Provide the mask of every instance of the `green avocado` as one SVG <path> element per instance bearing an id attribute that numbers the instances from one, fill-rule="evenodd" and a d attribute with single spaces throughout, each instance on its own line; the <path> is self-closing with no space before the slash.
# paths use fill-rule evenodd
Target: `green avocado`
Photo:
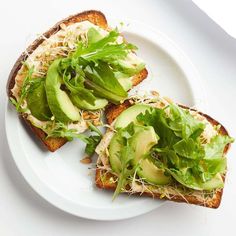
<path id="1" fill-rule="evenodd" d="M 92 27 L 88 30 L 87 35 L 87 36 L 89 44 L 95 43 L 96 42 L 102 39 L 103 38 L 105 37 L 96 29 L 97 28 Z"/>
<path id="2" fill-rule="evenodd" d="M 157 142 L 157 137 L 155 132 L 153 128 L 149 126 L 150 127 L 139 126 L 139 125 L 135 127 L 135 132 L 134 136 L 130 139 L 130 144 L 134 151 L 134 158 L 132 161 L 132 165 L 135 166 L 139 163 L 139 167 L 137 171 L 137 175 L 142 178 L 147 182 L 159 185 L 169 184 L 171 177 L 165 175 L 163 170 L 158 168 L 153 162 L 151 156 L 147 157 L 145 156 L 150 150 Z M 122 147 L 121 138 L 118 131 L 112 138 L 108 148 L 109 154 L 109 159 L 112 170 L 116 173 L 120 173 L 121 169 L 121 164 L 119 156 L 119 152 L 121 151 Z"/>
<path id="3" fill-rule="evenodd" d="M 81 109 L 88 110 L 96 110 L 104 108 L 108 103 L 109 102 L 105 99 L 100 98 L 96 98 L 95 103 L 96 104 L 92 105 L 86 101 L 82 99 L 78 98 L 80 97 L 76 95 L 71 95 L 70 98 L 74 105 L 79 108 Z"/>
<path id="4" fill-rule="evenodd" d="M 219 173 L 214 176 L 211 180 L 207 181 L 204 183 L 199 182 L 195 182 L 190 184 L 186 184 L 185 181 L 183 181 L 181 177 L 179 177 L 176 173 L 172 172 L 170 174 L 180 183 L 185 186 L 189 188 L 191 188 L 197 190 L 210 190 L 218 188 L 223 188 L 224 186 L 224 182 L 220 174 Z"/>
<path id="5" fill-rule="evenodd" d="M 201 188 L 204 190 L 210 190 L 218 188 L 223 188 L 224 186 L 224 182 L 220 174 L 219 173 L 217 174 L 210 180 L 202 184 Z"/>
<path id="6" fill-rule="evenodd" d="M 122 86 L 121 83 L 120 85 L 118 80 L 117 82 L 122 90 L 124 91 L 124 95 L 122 96 L 115 93 L 106 89 L 99 85 L 95 83 L 91 80 L 85 80 L 85 83 L 86 87 L 94 91 L 94 95 L 98 96 L 99 97 L 103 97 L 107 99 L 113 103 L 115 104 L 119 104 L 121 100 L 122 101 L 125 100 L 127 96 L 126 92 Z M 85 71 L 86 76 L 94 76 L 93 74 L 89 74 L 89 73 Z"/>
<path id="7" fill-rule="evenodd" d="M 119 173 L 121 170 L 121 164 L 119 156 L 119 152 L 121 151 L 122 147 L 122 139 L 119 132 L 118 132 L 116 133 L 115 133 L 111 140 L 108 148 L 109 152 L 109 160 L 113 171 L 117 173 Z M 143 126 L 135 125 L 134 127 L 134 131 L 137 132 L 143 129 Z"/>
<path id="8" fill-rule="evenodd" d="M 137 165 L 141 160 L 145 154 L 147 154 L 154 145 L 157 144 L 158 141 L 157 136 L 153 127 L 149 126 L 145 127 L 146 126 L 140 126 L 143 128 L 141 128 L 135 133 L 131 139 L 130 144 L 132 148 L 134 151 L 134 158 L 132 161 L 133 165 Z"/>
<path id="9" fill-rule="evenodd" d="M 118 132 L 116 133 L 115 133 L 111 140 L 111 141 L 108 148 L 109 152 L 110 159 L 110 163 L 113 171 L 117 173 L 119 173 L 121 170 L 121 165 L 119 155 L 118 155 L 120 151 L 122 148 L 122 139 L 119 132 Z M 137 125 L 134 126 L 134 131 L 137 132 L 143 129 L 143 126 Z"/>
<path id="10" fill-rule="evenodd" d="M 138 168 L 137 173 L 139 177 L 143 178 L 147 182 L 159 185 L 163 185 L 167 184 L 171 181 L 171 177 L 164 174 L 164 170 L 163 170 L 159 168 L 153 163 L 152 158 L 150 155 L 146 156 L 150 150 L 158 141 L 157 136 L 153 128 L 154 127 L 149 126 L 147 127 L 143 127 L 143 129 L 135 133 L 131 140 L 131 147 L 133 148 L 134 152 L 134 160 L 133 158 L 132 163 L 135 167 L 135 165 L 139 164 L 140 168 Z"/>
<path id="11" fill-rule="evenodd" d="M 65 91 L 61 90 L 61 86 L 62 80 L 60 75 L 58 72 L 58 68 L 60 61 L 60 59 L 56 59 L 50 66 L 47 73 L 45 86 L 48 103 L 51 111 L 55 117 L 55 119 L 64 123 L 72 121 L 78 121 L 80 118 L 80 114 L 78 108 L 74 106 L 69 97 Z"/>
<path id="12" fill-rule="evenodd" d="M 138 73 L 143 69 L 145 68 L 145 63 L 139 58 L 134 54 L 128 54 L 126 58 L 124 59 L 116 60 L 113 62 L 111 62 L 112 65 L 113 63 L 115 67 L 118 68 L 118 72 L 119 71 L 130 76 L 132 76 Z"/>
<path id="13" fill-rule="evenodd" d="M 122 149 L 121 138 L 119 134 L 120 133 L 115 133 L 111 140 L 108 148 L 109 156 L 109 160 L 112 170 L 116 173 L 120 173 L 121 169 L 121 164 L 119 156 L 119 153 L 121 150 Z"/>
<path id="14" fill-rule="evenodd" d="M 135 122 L 136 120 L 137 115 L 139 115 L 141 113 L 145 113 L 146 110 L 150 109 L 150 106 L 141 104 L 137 104 L 130 107 L 121 113 L 116 120 L 115 124 L 115 128 L 124 128 L 132 122 Z"/>
<path id="15" fill-rule="evenodd" d="M 31 86 L 33 87 L 30 87 L 30 91 L 26 98 L 28 107 L 34 117 L 42 121 L 46 121 L 50 119 L 52 115 L 52 114 L 48 105 L 45 89 L 45 80 L 43 79 L 36 79 L 34 80 L 39 80 Z"/>
<path id="16" fill-rule="evenodd" d="M 124 89 L 126 91 L 130 90 L 132 87 L 132 79 L 130 78 L 119 78 L 118 80 L 121 85 Z"/>
<path id="17" fill-rule="evenodd" d="M 140 168 L 137 172 L 138 176 L 139 176 L 148 182 L 153 184 L 160 185 L 164 185 L 170 183 L 171 179 L 171 176 L 166 176 L 163 170 L 157 167 L 154 163 L 151 157 L 149 157 L 147 158 L 142 160 L 140 164 Z"/>

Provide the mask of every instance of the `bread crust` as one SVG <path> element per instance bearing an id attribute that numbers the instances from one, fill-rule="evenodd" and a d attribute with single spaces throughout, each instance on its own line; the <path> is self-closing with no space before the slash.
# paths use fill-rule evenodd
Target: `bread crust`
<path id="1" fill-rule="evenodd" d="M 164 199 L 177 202 L 186 202 L 190 204 L 193 204 L 207 207 L 212 208 L 218 208 L 221 202 L 223 192 L 222 188 L 215 193 L 211 199 L 206 202 L 200 201 L 196 196 L 186 195 L 176 195 L 162 196 L 159 193 L 155 193 L 145 192 L 141 194 L 139 193 L 135 193 L 137 194 L 154 198 L 160 199 Z M 110 178 L 115 176 L 110 173 L 108 173 L 100 169 L 96 169 L 95 183 L 98 188 L 112 190 L 114 191 L 116 187 L 116 183 L 110 182 Z M 131 106 L 132 106 L 132 100 L 128 100 L 123 103 L 124 104 L 118 105 L 110 105 L 105 111 L 108 124 L 110 124 L 126 109 Z M 203 116 L 213 125 L 220 125 L 219 133 L 223 135 L 228 135 L 228 133 L 224 126 L 222 125 L 217 121 L 208 115 L 201 112 L 197 112 Z M 230 143 L 226 145 L 224 150 L 224 154 L 228 154 L 227 153 L 230 147 Z M 196 111 L 196 110 L 188 108 L 188 107 L 181 105 L 179 105 L 183 108 L 192 110 Z M 222 176 L 222 177 L 225 182 L 225 176 L 226 175 Z"/>
<path id="2" fill-rule="evenodd" d="M 102 12 L 94 10 L 88 10 L 90 11 L 85 11 L 68 17 L 62 20 L 57 23 L 51 28 L 42 35 L 47 38 L 48 38 L 59 31 L 61 23 L 66 25 L 66 26 L 83 21 L 87 20 L 100 27 L 104 29 L 108 29 L 108 26 L 106 18 Z M 22 66 L 22 61 L 25 61 L 30 54 L 44 41 L 44 38 L 40 37 L 33 42 L 26 50 L 27 51 L 22 53 L 15 63 L 9 75 L 6 90 L 7 88 L 7 93 L 9 98 L 14 97 L 11 91 L 15 84 L 15 78 L 18 72 Z M 46 133 L 40 129 L 32 125 L 23 114 L 22 117 L 27 124 L 28 124 L 31 129 L 49 151 L 54 152 L 68 141 L 64 138 L 50 138 L 46 139 Z M 133 77 L 133 84 L 134 86 L 141 82 L 141 81 L 147 77 L 147 70 L 143 69 L 140 73 Z"/>

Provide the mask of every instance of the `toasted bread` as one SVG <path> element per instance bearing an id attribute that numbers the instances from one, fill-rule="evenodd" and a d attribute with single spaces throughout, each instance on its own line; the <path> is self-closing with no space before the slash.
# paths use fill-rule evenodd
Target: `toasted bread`
<path id="1" fill-rule="evenodd" d="M 218 189 L 220 190 L 215 191 L 211 198 L 206 201 L 199 200 L 198 198 L 190 194 L 186 195 L 180 194 L 168 194 L 168 196 L 161 194 L 157 193 L 153 193 L 149 191 L 143 191 L 142 193 L 138 192 L 136 194 L 147 196 L 159 199 L 166 199 L 171 201 L 180 202 L 186 202 L 192 204 L 199 205 L 211 208 L 218 208 L 220 204 L 223 192 L 223 189 Z M 97 169 L 96 174 L 95 180 L 97 188 L 115 190 L 116 188 L 116 182 L 110 181 L 114 176 L 113 174 L 105 170 Z M 119 114 L 123 111 L 132 105 L 132 101 L 128 100 L 120 105 L 110 105 L 106 110 L 106 117 L 109 125 L 119 116 Z M 228 135 L 227 131 L 220 123 L 209 116 L 200 112 L 197 112 L 203 116 L 213 125 L 220 125 L 219 133 L 223 135 Z M 225 146 L 224 153 L 225 154 L 227 153 L 231 145 L 229 144 Z M 186 109 L 191 109 L 184 106 L 180 106 Z M 222 177 L 225 182 L 225 175 Z"/>
<path id="2" fill-rule="evenodd" d="M 49 38 L 60 30 L 60 25 L 63 24 L 67 26 L 75 23 L 87 20 L 100 27 L 104 29 L 108 29 L 107 21 L 103 13 L 93 10 L 85 11 L 69 17 L 59 22 L 46 32 L 42 35 L 46 38 Z M 7 88 L 7 93 L 9 97 L 13 97 L 11 90 L 15 84 L 15 78 L 18 72 L 22 66 L 22 61 L 25 61 L 30 54 L 32 54 L 35 49 L 41 44 L 42 44 L 45 39 L 42 36 L 33 42 L 22 55 L 18 58 L 13 67 L 11 71 L 8 79 Z M 24 121 L 29 125 L 32 130 L 38 137 L 47 148 L 48 150 L 54 152 L 68 141 L 64 138 L 51 138 L 45 139 L 47 134 L 40 129 L 34 126 L 22 115 L 21 116 Z M 147 70 L 143 69 L 140 73 L 136 75 L 132 78 L 133 86 L 138 84 L 147 77 Z"/>

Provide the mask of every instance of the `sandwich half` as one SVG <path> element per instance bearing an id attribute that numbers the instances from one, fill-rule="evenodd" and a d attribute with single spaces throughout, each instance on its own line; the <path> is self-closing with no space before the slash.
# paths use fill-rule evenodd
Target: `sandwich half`
<path id="1" fill-rule="evenodd" d="M 9 98 L 16 108 L 23 120 L 27 123 L 49 151 L 55 151 L 73 137 L 77 137 L 88 128 L 88 121 L 96 126 L 100 124 L 102 110 L 110 103 L 118 104 L 122 101 L 127 98 L 127 91 L 147 77 L 147 71 L 144 63 L 135 53 L 136 47 L 126 42 L 116 29 L 109 28 L 104 14 L 98 11 L 90 10 L 69 17 L 59 22 L 40 37 L 34 41 L 18 59 L 10 73 L 7 86 L 7 91 Z"/>
<path id="2" fill-rule="evenodd" d="M 114 191 L 113 200 L 120 193 L 137 194 L 160 199 L 165 199 L 178 202 L 184 202 L 212 208 L 218 208 L 220 204 L 223 190 L 226 172 L 226 155 L 233 140 L 225 129 L 220 123 L 209 116 L 193 109 L 173 103 L 170 99 L 163 99 L 156 91 L 153 95 L 142 97 L 135 97 L 131 98 L 120 105 L 112 105 L 106 109 L 106 116 L 109 126 L 103 138 L 95 150 L 98 155 L 96 174 L 96 187 L 103 189 L 109 189 Z"/>

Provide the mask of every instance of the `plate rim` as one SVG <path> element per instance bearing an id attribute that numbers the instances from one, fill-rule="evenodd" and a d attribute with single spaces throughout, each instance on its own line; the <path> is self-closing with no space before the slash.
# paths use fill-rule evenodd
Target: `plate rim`
<path id="1" fill-rule="evenodd" d="M 32 189 L 49 203 L 63 211 L 73 215 L 88 219 L 97 220 L 104 220 L 109 221 L 126 219 L 141 215 L 151 211 L 159 207 L 165 203 L 165 201 L 161 202 L 157 205 L 151 205 L 143 210 L 138 209 L 133 212 L 126 210 L 124 215 L 116 215 L 111 211 L 105 216 L 101 212 L 97 214 L 93 211 L 91 211 L 90 207 L 80 205 L 80 210 L 78 211 L 72 204 L 74 204 L 67 199 L 67 204 L 63 203 L 64 198 L 44 184 L 36 174 L 29 169 L 30 165 L 21 161 L 22 160 L 18 158 L 19 148 L 24 156 L 24 151 L 20 145 L 18 146 L 11 142 L 12 138 L 11 137 L 12 134 L 10 122 L 11 118 L 9 120 L 10 110 L 14 109 L 10 105 L 8 98 L 7 97 L 5 104 L 5 130 L 8 144 L 11 155 L 15 162 L 18 169 L 28 184 L 30 185 Z M 132 20 L 124 20 L 128 23 L 128 27 L 121 28 L 125 31 L 135 34 L 144 38 L 147 38 L 164 51 L 173 59 L 185 75 L 192 90 L 191 93 L 195 101 L 198 102 L 198 99 L 203 99 L 204 103 L 200 104 L 196 104 L 198 108 L 204 109 L 205 107 L 206 95 L 202 85 L 202 82 L 198 73 L 195 67 L 191 61 L 177 44 L 170 39 L 167 35 L 160 31 L 154 29 L 140 22 Z M 138 30 L 141 26 L 145 27 L 143 31 Z M 111 20 L 111 23 L 118 22 L 117 20 Z M 18 119 L 18 117 L 16 116 L 11 119 Z M 155 43 L 155 38 L 159 38 Z"/>

